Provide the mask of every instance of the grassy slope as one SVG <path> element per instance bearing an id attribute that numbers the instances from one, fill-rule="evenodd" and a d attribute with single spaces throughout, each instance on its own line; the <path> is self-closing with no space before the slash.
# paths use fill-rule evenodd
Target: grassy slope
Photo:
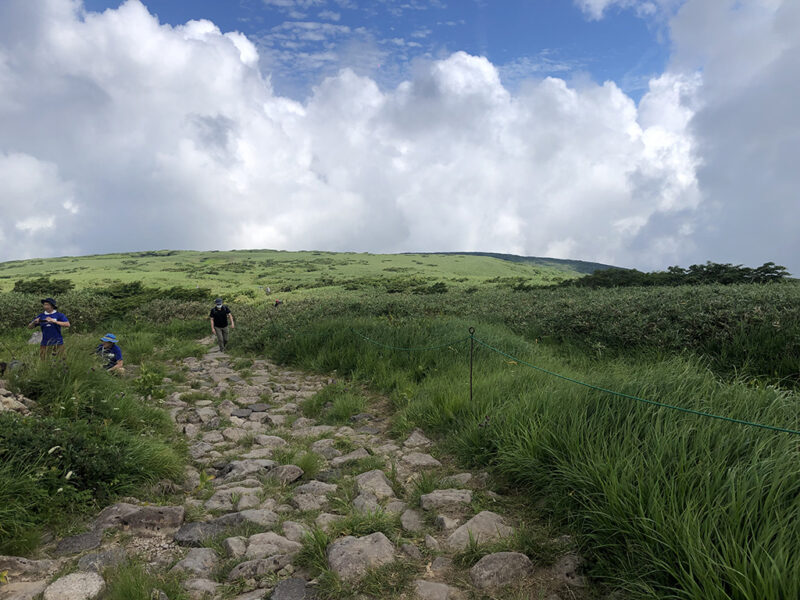
<path id="1" fill-rule="evenodd" d="M 146 285 L 157 287 L 181 286 L 188 287 L 208 287 L 229 294 L 234 291 L 259 290 L 268 285 L 275 293 L 287 286 L 313 286 L 316 290 L 325 287 L 329 291 L 341 290 L 341 283 L 360 278 L 418 278 L 422 280 L 446 282 L 450 286 L 466 288 L 496 277 L 525 279 L 534 284 L 548 284 L 575 277 L 577 273 L 557 268 L 519 263 L 479 256 L 413 254 L 381 255 L 362 253 L 292 252 L 265 250 L 222 252 L 169 251 L 54 258 L 0 263 L 0 291 L 11 291 L 16 280 L 45 276 L 70 279 L 80 288 L 120 281 L 126 282 L 140 280 Z M 310 295 L 305 287 L 291 293 L 294 297 Z"/>

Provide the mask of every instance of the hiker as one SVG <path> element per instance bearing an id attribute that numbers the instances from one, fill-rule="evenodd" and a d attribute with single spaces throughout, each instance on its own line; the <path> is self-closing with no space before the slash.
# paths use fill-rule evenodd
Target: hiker
<path id="1" fill-rule="evenodd" d="M 100 338 L 101 343 L 95 350 L 95 354 L 99 355 L 105 362 L 103 368 L 110 372 L 118 374 L 124 374 L 122 353 L 118 343 L 118 339 L 113 333 L 108 333 Z"/>
<path id="2" fill-rule="evenodd" d="M 211 331 L 216 335 L 219 345 L 220 352 L 223 352 L 228 342 L 228 324 L 231 329 L 235 328 L 234 319 L 230 310 L 223 302 L 222 298 L 215 299 L 215 307 L 210 311 Z"/>
<path id="3" fill-rule="evenodd" d="M 61 331 L 61 327 L 71 327 L 67 318 L 63 313 L 57 312 L 57 306 L 54 298 L 46 298 L 40 301 L 44 310 L 36 318 L 27 325 L 29 329 L 37 326 L 41 326 L 42 338 L 40 345 L 40 358 L 44 358 L 47 352 L 48 348 L 52 348 L 53 354 L 62 354 L 64 342 Z"/>

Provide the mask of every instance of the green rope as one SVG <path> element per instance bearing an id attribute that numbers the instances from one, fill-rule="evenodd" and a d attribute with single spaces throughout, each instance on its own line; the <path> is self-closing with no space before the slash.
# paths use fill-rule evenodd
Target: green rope
<path id="1" fill-rule="evenodd" d="M 350 331 L 357 336 L 371 344 L 380 347 L 393 350 L 410 352 L 417 351 L 423 351 L 440 349 L 445 348 L 462 343 L 470 339 L 469 336 L 447 343 L 432 346 L 416 347 L 404 347 L 388 345 L 373 339 L 351 328 Z"/>
<path id="2" fill-rule="evenodd" d="M 586 387 L 606 393 L 652 405 L 710 418 L 721 420 L 744 425 L 796 435 L 800 435 L 800 431 L 752 422 L 713 414 L 701 411 L 645 399 L 611 390 L 583 382 L 545 369 L 532 364 L 506 353 L 477 338 L 473 338 L 474 341 L 491 350 L 514 361 L 549 375 Z"/>

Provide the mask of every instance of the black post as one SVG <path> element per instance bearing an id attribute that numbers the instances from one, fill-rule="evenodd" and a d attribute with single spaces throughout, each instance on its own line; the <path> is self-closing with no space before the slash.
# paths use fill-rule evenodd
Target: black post
<path id="1" fill-rule="evenodd" d="M 469 376 L 470 398 L 470 404 L 472 404 L 473 396 L 473 368 L 474 346 L 474 336 L 475 330 L 474 326 L 469 328 L 470 338 L 470 353 Z"/>

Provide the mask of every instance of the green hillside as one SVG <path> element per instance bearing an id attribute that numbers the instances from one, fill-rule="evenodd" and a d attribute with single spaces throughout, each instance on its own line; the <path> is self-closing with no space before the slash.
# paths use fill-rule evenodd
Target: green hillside
<path id="1" fill-rule="evenodd" d="M 422 293 L 433 284 L 441 283 L 455 289 L 465 289 L 487 283 L 529 286 L 549 285 L 579 276 L 578 272 L 554 266 L 516 262 L 483 256 L 428 254 L 395 254 L 341 253 L 311 251 L 295 252 L 268 250 L 204 251 L 158 251 L 11 261 L 0 264 L 0 291 L 12 291 L 15 281 L 43 277 L 70 280 L 79 288 L 109 285 L 116 282 L 140 281 L 147 287 L 204 287 L 221 294 L 260 294 L 268 286 L 272 292 L 302 296 L 313 288 L 316 292 L 354 290 L 369 287 L 384 288 L 386 292 L 417 291 Z"/>

